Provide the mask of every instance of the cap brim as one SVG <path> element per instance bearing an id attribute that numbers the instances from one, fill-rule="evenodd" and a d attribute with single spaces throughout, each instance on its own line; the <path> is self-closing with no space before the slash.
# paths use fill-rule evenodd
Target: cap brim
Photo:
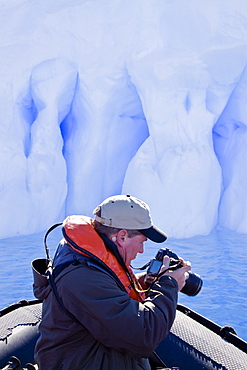
<path id="1" fill-rule="evenodd" d="M 162 231 L 156 227 L 155 226 L 151 226 L 150 228 L 139 230 L 141 229 L 137 230 L 149 239 L 155 242 L 160 243 L 166 241 L 167 237 L 167 235 Z"/>

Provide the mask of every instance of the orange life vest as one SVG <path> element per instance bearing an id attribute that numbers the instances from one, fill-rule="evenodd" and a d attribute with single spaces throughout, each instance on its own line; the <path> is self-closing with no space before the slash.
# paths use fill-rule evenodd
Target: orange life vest
<path id="1" fill-rule="evenodd" d="M 87 255 L 85 251 L 84 253 L 75 247 L 78 246 L 89 252 L 98 258 L 106 264 L 117 276 L 121 282 L 132 299 L 139 301 L 143 301 L 145 298 L 145 294 L 131 269 L 128 267 L 128 274 L 122 265 L 118 261 L 116 257 L 107 249 L 102 239 L 95 230 L 92 225 L 92 219 L 86 216 L 82 216 L 74 215 L 66 218 L 63 223 L 64 235 L 66 241 L 70 246 L 73 249 L 82 254 Z M 138 288 L 136 291 L 136 286 Z M 68 238 L 67 240 L 66 235 Z"/>

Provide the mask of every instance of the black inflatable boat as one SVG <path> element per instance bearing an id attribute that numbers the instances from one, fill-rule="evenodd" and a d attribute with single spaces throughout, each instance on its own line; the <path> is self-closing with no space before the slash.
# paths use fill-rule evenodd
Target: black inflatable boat
<path id="1" fill-rule="evenodd" d="M 235 334 L 233 329 L 228 327 L 221 327 L 211 321 L 182 305 L 178 305 L 176 318 L 170 333 L 165 340 L 162 341 L 156 351 L 156 356 L 153 357 L 153 365 L 160 366 L 159 359 L 168 367 L 181 370 L 247 370 L 247 343 Z M 41 308 L 42 304 L 39 300 L 27 301 L 24 300 L 0 310 L 0 369 L 35 369 L 33 356 L 34 348 L 38 335 L 38 328 L 41 318 Z"/>

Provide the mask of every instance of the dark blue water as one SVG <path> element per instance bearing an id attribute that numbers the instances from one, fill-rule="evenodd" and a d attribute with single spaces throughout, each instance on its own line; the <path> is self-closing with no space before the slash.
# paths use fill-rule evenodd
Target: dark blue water
<path id="1" fill-rule="evenodd" d="M 181 293 L 179 295 L 179 302 L 187 306 L 213 321 L 222 326 L 227 325 L 232 326 L 240 337 L 247 341 L 247 275 L 246 271 L 247 259 L 247 234 L 239 234 L 223 229 L 217 229 L 208 236 L 200 236 L 182 240 L 168 239 L 163 245 L 147 242 L 144 254 L 138 256 L 133 265 L 136 266 L 141 265 L 153 258 L 160 246 L 168 247 L 186 260 L 190 260 L 192 264 L 192 270 L 200 275 L 203 280 L 203 287 L 200 293 L 194 297 L 189 297 Z M 33 299 L 31 261 L 36 258 L 45 258 L 43 243 L 44 233 L 10 238 L 0 240 L 0 286 L 1 296 L 0 309 L 22 299 Z M 47 240 L 52 255 L 61 236 L 61 230 L 54 230 Z"/>

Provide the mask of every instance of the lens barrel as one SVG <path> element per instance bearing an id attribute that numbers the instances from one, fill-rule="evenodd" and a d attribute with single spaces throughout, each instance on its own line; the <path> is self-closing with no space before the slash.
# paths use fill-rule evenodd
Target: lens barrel
<path id="1" fill-rule="evenodd" d="M 187 278 L 186 283 L 182 289 L 181 292 L 189 296 L 194 296 L 198 294 L 200 292 L 203 282 L 199 275 L 190 271 L 188 273 L 189 275 L 188 280 Z"/>

